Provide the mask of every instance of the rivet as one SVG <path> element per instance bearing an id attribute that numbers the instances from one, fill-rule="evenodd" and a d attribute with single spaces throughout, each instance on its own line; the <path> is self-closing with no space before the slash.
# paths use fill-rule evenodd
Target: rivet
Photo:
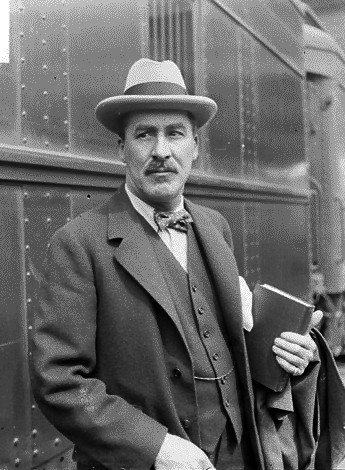
<path id="1" fill-rule="evenodd" d="M 42 41 L 42 45 L 46 45 L 47 41 L 46 43 L 46 40 L 43 39 Z"/>
<path id="2" fill-rule="evenodd" d="M 28 224 L 29 222 L 29 218 L 25 218 L 24 221 L 25 224 Z"/>
<path id="3" fill-rule="evenodd" d="M 70 193 L 66 193 L 66 198 L 69 198 L 70 197 Z"/>
<path id="4" fill-rule="evenodd" d="M 32 276 L 31 275 L 30 271 L 27 271 L 26 276 L 28 277 Z"/>
<path id="5" fill-rule="evenodd" d="M 70 217 L 67 217 L 66 220 L 66 222 L 70 222 L 71 218 L 70 220 Z"/>
<path id="6" fill-rule="evenodd" d="M 49 146 L 49 142 L 47 141 L 45 141 L 45 146 L 48 147 Z"/>
<path id="7" fill-rule="evenodd" d="M 16 458 L 14 462 L 16 467 L 18 467 L 19 466 L 21 461 L 20 460 L 19 458 Z"/>
<path id="8" fill-rule="evenodd" d="M 42 15 L 42 20 L 46 20 L 46 15 Z"/>
<path id="9" fill-rule="evenodd" d="M 48 94 L 49 93 L 45 90 L 43 93 L 44 96 L 47 96 Z"/>
<path id="10" fill-rule="evenodd" d="M 36 409 L 36 405 L 34 403 L 31 407 L 32 410 L 35 410 Z"/>
<path id="11" fill-rule="evenodd" d="M 36 437 L 38 433 L 37 429 L 33 429 L 32 432 L 32 437 Z"/>
<path id="12" fill-rule="evenodd" d="M 37 457 L 37 456 L 39 452 L 39 450 L 38 449 L 34 449 L 33 452 L 33 457 Z"/>
<path id="13" fill-rule="evenodd" d="M 54 441 L 54 445 L 57 446 L 60 444 L 60 439 L 58 438 L 57 437 Z"/>
<path id="14" fill-rule="evenodd" d="M 66 48 L 63 48 L 62 51 L 64 53 L 66 53 Z"/>
<path id="15" fill-rule="evenodd" d="M 21 59 L 21 63 L 24 63 L 25 62 L 25 58 L 23 56 Z"/>
<path id="16" fill-rule="evenodd" d="M 47 192 L 45 195 L 45 197 L 49 198 L 51 196 L 50 192 Z"/>
<path id="17" fill-rule="evenodd" d="M 44 71 L 46 71 L 48 67 L 46 66 L 48 65 L 43 65 L 43 67 L 42 67 Z"/>
<path id="18" fill-rule="evenodd" d="M 66 29 L 66 25 L 64 24 L 60 27 L 62 27 L 62 29 Z"/>
<path id="19" fill-rule="evenodd" d="M 26 116 L 26 111 L 22 111 L 22 116 Z"/>
<path id="20" fill-rule="evenodd" d="M 65 145 L 65 149 L 69 150 L 67 149 L 69 149 L 69 145 L 67 144 Z"/>
<path id="21" fill-rule="evenodd" d="M 20 32 L 20 37 L 24 37 L 24 32 Z"/>
<path id="22" fill-rule="evenodd" d="M 24 198 L 28 198 L 28 193 L 26 192 L 24 192 Z"/>
<path id="23" fill-rule="evenodd" d="M 28 304 L 31 304 L 32 303 L 32 299 L 30 298 L 28 298 L 27 301 Z"/>
<path id="24" fill-rule="evenodd" d="M 66 77 L 67 76 L 67 72 L 63 72 L 63 76 Z"/>
<path id="25" fill-rule="evenodd" d="M 245 148 L 245 144 L 243 144 L 240 146 L 244 149 Z"/>
<path id="26" fill-rule="evenodd" d="M 63 101 L 67 101 L 68 99 L 68 97 L 66 95 L 63 99 L 65 100 Z"/>
<path id="27" fill-rule="evenodd" d="M 48 224 L 51 223 L 51 218 L 48 217 L 46 220 L 46 221 Z"/>
<path id="28" fill-rule="evenodd" d="M 24 9 L 21 5 L 19 8 L 20 13 L 21 11 L 22 13 Z"/>
<path id="29" fill-rule="evenodd" d="M 25 248 L 26 251 L 29 251 L 30 250 L 30 246 L 28 245 L 26 245 Z"/>
<path id="30" fill-rule="evenodd" d="M 14 438 L 13 442 L 14 446 L 18 446 L 19 442 L 19 438 Z"/>
<path id="31" fill-rule="evenodd" d="M 44 115 L 43 118 L 46 122 L 47 121 L 49 120 L 49 117 L 46 115 Z"/>
<path id="32" fill-rule="evenodd" d="M 32 331 L 33 329 L 32 325 L 29 325 L 28 328 L 29 331 Z"/>
<path id="33" fill-rule="evenodd" d="M 27 143 L 27 138 L 23 138 L 23 143 Z"/>
<path id="34" fill-rule="evenodd" d="M 64 124 L 67 125 L 68 124 L 68 120 L 64 120 Z"/>

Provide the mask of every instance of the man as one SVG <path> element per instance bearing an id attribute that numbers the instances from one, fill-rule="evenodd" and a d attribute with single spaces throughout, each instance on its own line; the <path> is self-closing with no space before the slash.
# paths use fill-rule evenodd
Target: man
<path id="1" fill-rule="evenodd" d="M 198 139 L 196 131 L 213 117 L 218 107 L 210 98 L 188 95 L 180 71 L 173 62 L 141 59 L 129 71 L 124 95 L 106 99 L 97 106 L 96 116 L 106 127 L 120 136 L 120 155 L 126 163 L 126 184 L 103 206 L 83 214 L 55 233 L 48 250 L 41 288 L 41 310 L 37 318 L 33 354 L 35 395 L 42 410 L 55 426 L 74 442 L 78 469 L 195 470 L 241 468 L 264 469 L 264 462 L 254 414 L 254 399 L 244 340 L 240 282 L 232 248 L 231 232 L 225 219 L 218 213 L 185 200 L 182 194 L 193 163 L 198 155 Z M 317 347 L 310 337 L 288 333 L 276 340 L 274 351 L 281 366 L 296 377 L 302 376 Z"/>

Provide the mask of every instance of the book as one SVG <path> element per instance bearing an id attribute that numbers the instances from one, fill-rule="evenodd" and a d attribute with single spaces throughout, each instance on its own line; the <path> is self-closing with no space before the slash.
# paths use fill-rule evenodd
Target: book
<path id="1" fill-rule="evenodd" d="M 313 305 L 272 286 L 265 284 L 256 284 L 253 293 L 253 319 L 254 325 L 251 331 L 246 333 L 246 341 L 252 379 L 274 391 L 279 392 L 283 390 L 287 383 L 289 375 L 277 362 L 276 356 L 272 350 L 275 338 L 279 337 L 282 332 L 294 332 L 303 335 L 307 333 L 310 327 L 314 309 Z"/>

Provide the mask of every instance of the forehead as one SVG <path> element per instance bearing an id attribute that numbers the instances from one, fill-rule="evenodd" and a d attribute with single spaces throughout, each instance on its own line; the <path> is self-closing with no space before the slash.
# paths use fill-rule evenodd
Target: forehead
<path id="1" fill-rule="evenodd" d="M 147 126 L 160 128 L 178 124 L 179 125 L 183 125 L 186 127 L 192 126 L 191 120 L 187 112 L 181 111 L 161 111 L 151 110 L 153 111 L 134 112 L 129 114 L 126 120 L 127 128 L 130 127 L 135 128 L 138 126 Z"/>

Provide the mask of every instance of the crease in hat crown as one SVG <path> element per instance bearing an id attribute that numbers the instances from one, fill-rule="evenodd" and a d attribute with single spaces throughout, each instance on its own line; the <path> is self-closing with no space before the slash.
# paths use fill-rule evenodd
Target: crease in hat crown
<path id="1" fill-rule="evenodd" d="M 186 90 L 186 86 L 179 68 L 173 61 L 167 60 L 159 62 L 146 58 L 142 58 L 133 64 L 129 71 L 125 85 L 124 92 L 136 85 L 151 82 L 159 82 L 174 83 L 181 86 Z"/>
<path id="2" fill-rule="evenodd" d="M 207 96 L 189 95 L 181 72 L 178 66 L 171 60 L 165 60 L 160 62 L 147 58 L 142 58 L 135 62 L 129 69 L 123 94 L 114 95 L 104 99 L 97 104 L 95 111 L 96 116 L 100 123 L 116 135 L 121 127 L 121 119 L 126 113 L 142 111 L 160 111 L 173 110 L 179 112 L 187 112 L 193 114 L 198 130 L 212 120 L 217 111 L 217 103 Z"/>

